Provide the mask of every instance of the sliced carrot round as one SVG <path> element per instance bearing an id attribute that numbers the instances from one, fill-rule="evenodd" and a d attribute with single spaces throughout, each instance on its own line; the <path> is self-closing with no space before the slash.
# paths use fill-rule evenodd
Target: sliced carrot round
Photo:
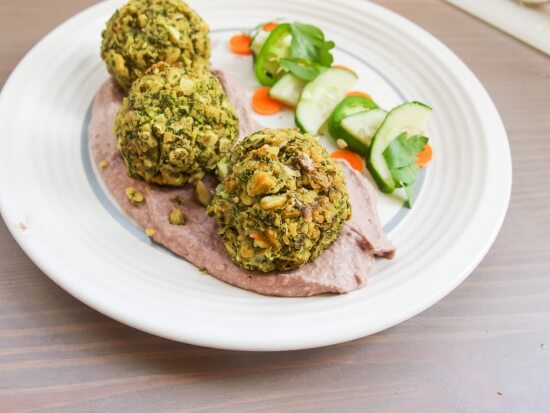
<path id="1" fill-rule="evenodd" d="M 284 108 L 284 104 L 274 99 L 269 96 L 269 92 L 270 88 L 265 86 L 257 89 L 254 93 L 252 97 L 252 107 L 255 112 L 259 114 L 266 115 L 270 115 L 276 113 L 280 111 Z"/>
<path id="2" fill-rule="evenodd" d="M 336 68 L 348 71 L 354 73 L 355 73 L 355 71 L 348 67 L 344 65 L 337 64 L 332 66 L 334 68 Z"/>
<path id="3" fill-rule="evenodd" d="M 248 55 L 253 53 L 249 46 L 251 41 L 251 37 L 247 35 L 243 34 L 238 34 L 231 37 L 229 42 L 229 46 L 231 51 L 236 54 L 243 55 Z"/>
<path id="4" fill-rule="evenodd" d="M 277 27 L 278 25 L 277 23 L 271 22 L 267 22 L 269 23 L 265 23 L 262 28 L 265 31 L 271 31 Z"/>
<path id="5" fill-rule="evenodd" d="M 426 144 L 423 151 L 417 154 L 416 159 L 417 157 L 416 164 L 419 167 L 423 167 L 425 166 L 431 161 L 432 157 L 432 147 L 428 144 Z"/>
<path id="6" fill-rule="evenodd" d="M 333 152 L 332 152 L 330 156 L 335 159 L 344 159 L 349 162 L 352 167 L 358 171 L 363 172 L 365 165 L 362 157 L 356 153 L 348 150 L 338 150 Z"/>
<path id="7" fill-rule="evenodd" d="M 368 98 L 372 100 L 372 96 L 369 94 L 365 92 L 354 90 L 353 91 L 349 91 L 346 95 L 347 96 L 360 96 Z"/>

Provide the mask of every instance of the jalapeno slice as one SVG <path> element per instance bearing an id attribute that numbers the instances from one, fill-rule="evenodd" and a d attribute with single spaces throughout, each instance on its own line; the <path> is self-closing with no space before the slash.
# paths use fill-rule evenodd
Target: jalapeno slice
<path id="1" fill-rule="evenodd" d="M 270 34 L 263 45 L 259 53 L 256 57 L 254 65 L 254 69 L 256 77 L 261 84 L 265 86 L 271 86 L 281 77 L 286 73 L 280 65 L 280 60 L 289 56 L 292 37 L 291 33 L 290 24 L 285 23 L 277 26 Z"/>

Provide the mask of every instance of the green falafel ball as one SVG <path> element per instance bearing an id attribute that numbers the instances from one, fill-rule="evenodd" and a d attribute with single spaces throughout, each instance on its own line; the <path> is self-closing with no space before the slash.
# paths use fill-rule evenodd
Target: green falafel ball
<path id="1" fill-rule="evenodd" d="M 266 272 L 274 270 L 289 270 L 297 268 L 315 258 L 338 238 L 346 221 L 351 217 L 351 207 L 341 166 L 337 165 L 315 138 L 296 129 L 276 129 L 264 129 L 249 136 L 235 146 L 230 156 L 229 173 L 216 190 L 216 194 L 208 208 L 208 213 L 216 219 L 219 232 L 228 252 L 236 264 L 246 269 Z"/>
<path id="2" fill-rule="evenodd" d="M 188 182 L 194 183 L 203 177 L 205 173 L 215 171 L 219 162 L 225 162 L 225 156 L 231 149 L 239 134 L 239 124 L 235 109 L 225 94 L 217 78 L 210 72 L 204 69 L 193 70 L 170 66 L 164 63 L 154 65 L 140 78 L 134 82 L 115 118 L 115 133 L 118 147 L 130 175 L 140 177 L 148 182 L 164 185 L 181 186 Z"/>
<path id="3" fill-rule="evenodd" d="M 117 10 L 109 20 L 102 34 L 101 57 L 105 62 L 109 72 L 123 89 L 128 90 L 133 81 L 143 74 L 151 65 L 163 61 L 173 65 L 189 68 L 195 68 L 208 65 L 210 54 L 209 28 L 199 15 L 181 0 L 130 0 L 127 4 Z"/>

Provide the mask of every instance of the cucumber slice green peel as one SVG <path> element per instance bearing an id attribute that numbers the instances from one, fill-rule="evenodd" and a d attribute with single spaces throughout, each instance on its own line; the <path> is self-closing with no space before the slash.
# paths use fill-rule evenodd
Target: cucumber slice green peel
<path id="1" fill-rule="evenodd" d="M 405 145 L 411 153 L 420 147 L 420 143 L 428 139 L 424 137 L 416 136 L 421 134 L 428 117 L 432 109 L 428 106 L 420 102 L 409 102 L 398 106 L 393 109 L 387 114 L 385 119 L 377 131 L 373 139 L 367 163 L 368 168 L 381 191 L 391 193 L 396 187 L 404 186 L 408 196 L 411 188 L 410 178 L 402 179 L 395 174 L 395 170 L 407 166 L 395 161 L 392 165 L 388 165 L 388 160 L 394 156 L 385 151 L 397 137 L 401 146 Z M 413 138 L 416 140 L 410 142 L 410 147 L 407 146 L 408 140 Z M 425 141 L 419 151 L 425 146 Z M 419 140 L 416 138 L 423 138 Z M 391 150 L 392 153 L 396 151 Z"/>
<path id="2" fill-rule="evenodd" d="M 316 134 L 331 114 L 340 101 L 351 88 L 357 79 L 357 75 L 347 70 L 333 67 L 323 72 L 313 80 L 307 83 L 302 92 L 296 108 L 295 119 L 296 124 L 302 131 L 307 133 Z"/>
<path id="3" fill-rule="evenodd" d="M 371 99 L 361 96 L 347 96 L 338 104 L 332 113 L 328 123 L 328 129 L 331 136 L 335 139 L 343 139 L 348 145 L 349 149 L 363 156 L 366 156 L 368 152 L 368 145 L 367 145 L 355 136 L 347 131 L 342 125 L 343 120 L 357 113 L 367 111 L 378 107 L 378 105 Z"/>

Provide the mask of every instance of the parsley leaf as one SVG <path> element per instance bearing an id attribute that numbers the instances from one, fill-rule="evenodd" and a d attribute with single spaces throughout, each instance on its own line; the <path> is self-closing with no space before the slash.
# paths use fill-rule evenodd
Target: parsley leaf
<path id="1" fill-rule="evenodd" d="M 428 137 L 416 135 L 410 137 L 404 132 L 393 139 L 383 153 L 385 159 L 397 187 L 403 187 L 407 197 L 405 204 L 408 208 L 412 207 L 414 192 L 414 186 L 419 168 L 416 164 L 416 155 L 422 151 L 428 142 Z"/>
<path id="2" fill-rule="evenodd" d="M 404 188 L 407 198 L 405 202 L 405 206 L 410 209 L 412 208 L 412 204 L 414 195 L 414 181 L 413 183 L 405 185 L 404 184 Z"/>
<path id="3" fill-rule="evenodd" d="M 405 185 L 414 184 L 418 171 L 418 167 L 414 164 L 410 164 L 403 167 L 396 167 L 390 168 L 391 173 L 392 171 L 392 176 L 396 182 L 397 187 L 404 187 Z"/>
<path id="4" fill-rule="evenodd" d="M 283 67 L 289 72 L 304 80 L 309 81 L 314 79 L 320 74 L 320 70 L 316 65 L 304 63 L 289 59 L 281 59 L 280 63 L 282 67 Z"/>
<path id="5" fill-rule="evenodd" d="M 330 51 L 336 45 L 331 41 L 325 41 L 324 33 L 320 29 L 315 26 L 298 22 L 294 22 L 290 26 L 292 37 L 290 51 L 290 58 L 293 60 L 299 60 L 313 63 L 317 63 L 323 66 L 330 67 L 333 61 L 333 57 Z"/>

